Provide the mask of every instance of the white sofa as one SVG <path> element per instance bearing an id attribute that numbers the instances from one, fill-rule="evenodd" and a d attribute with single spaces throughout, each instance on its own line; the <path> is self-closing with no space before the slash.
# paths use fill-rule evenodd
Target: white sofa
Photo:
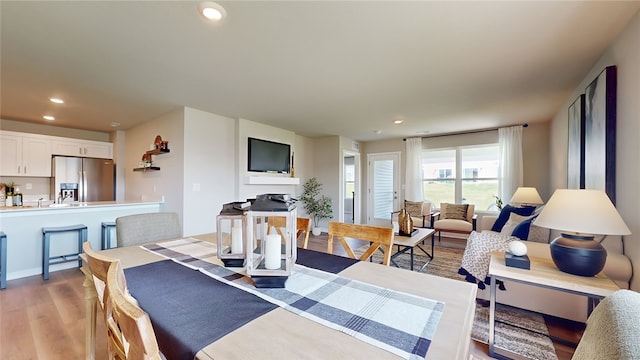
<path id="1" fill-rule="evenodd" d="M 497 292 L 497 302 L 509 305 L 580 322 L 585 322 L 587 318 L 587 301 L 585 297 L 543 288 L 531 286 L 513 282 L 505 281 L 506 290 Z M 628 289 L 632 273 L 631 261 L 624 253 L 623 242 L 621 236 L 606 236 L 602 242 L 603 247 L 607 250 L 607 259 L 603 271 L 611 279 L 622 289 Z M 534 237 L 527 240 L 528 256 L 551 259 L 548 243 L 560 234 L 556 231 L 534 232 L 540 238 L 535 238 L 533 230 L 529 235 Z M 498 216 L 485 216 L 480 219 L 478 231 L 489 232 Z M 489 288 L 478 290 L 478 298 L 489 299 Z M 545 234 L 542 238 L 539 234 Z"/>

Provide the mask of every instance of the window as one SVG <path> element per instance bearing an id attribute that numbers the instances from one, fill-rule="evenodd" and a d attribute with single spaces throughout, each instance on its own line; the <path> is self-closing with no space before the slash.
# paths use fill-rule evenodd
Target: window
<path id="1" fill-rule="evenodd" d="M 463 147 L 449 149 L 431 149 L 423 151 L 422 158 L 423 180 L 424 197 L 438 207 L 441 202 L 475 204 L 478 210 L 490 209 L 495 203 L 494 195 L 498 195 L 499 185 L 499 148 L 498 144 Z"/>

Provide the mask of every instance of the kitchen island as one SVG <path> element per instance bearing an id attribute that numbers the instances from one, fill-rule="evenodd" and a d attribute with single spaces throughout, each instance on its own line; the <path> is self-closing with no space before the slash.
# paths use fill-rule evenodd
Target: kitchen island
<path id="1" fill-rule="evenodd" d="M 117 217 L 141 213 L 158 212 L 162 210 L 163 203 L 158 201 L 153 202 L 143 201 L 105 201 L 99 202 L 75 203 L 52 207 L 47 206 L 43 207 L 30 206 L 18 207 L 0 207 L 0 228 L 7 236 L 7 280 L 42 274 L 42 228 L 85 224 L 88 229 L 88 239 L 94 249 L 100 249 L 101 243 L 101 222 L 113 222 Z M 51 255 L 75 253 L 77 249 L 76 237 L 72 234 L 60 234 L 52 237 L 51 246 Z M 50 271 L 55 271 L 70 268 L 77 266 L 77 262 L 70 262 L 50 266 Z"/>

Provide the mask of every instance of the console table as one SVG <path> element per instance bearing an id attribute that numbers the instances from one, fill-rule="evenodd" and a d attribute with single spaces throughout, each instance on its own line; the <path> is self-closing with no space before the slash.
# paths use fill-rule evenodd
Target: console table
<path id="1" fill-rule="evenodd" d="M 590 314 L 598 301 L 619 289 L 615 282 L 600 273 L 593 277 L 586 277 L 569 274 L 561 271 L 556 267 L 552 260 L 534 257 L 530 257 L 531 269 L 527 270 L 506 266 L 504 253 L 492 251 L 488 274 L 491 278 L 490 293 L 489 336 L 489 356 L 496 356 L 494 343 L 495 327 L 496 280 L 508 280 L 534 286 L 542 287 L 564 292 L 571 293 L 588 297 L 588 313 Z"/>

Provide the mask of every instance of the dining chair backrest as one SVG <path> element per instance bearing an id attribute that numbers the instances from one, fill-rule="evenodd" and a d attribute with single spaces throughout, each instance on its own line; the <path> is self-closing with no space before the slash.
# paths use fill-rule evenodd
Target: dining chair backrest
<path id="1" fill-rule="evenodd" d="M 156 213 L 148 213 L 128 215 L 116 218 L 116 229 L 117 243 L 118 247 L 133 245 L 137 245 L 149 242 L 179 238 L 182 236 L 182 232 L 178 214 L 171 212 L 158 212 Z"/>
<path id="2" fill-rule="evenodd" d="M 102 255 L 93 250 L 89 241 L 83 242 L 83 251 L 87 259 L 88 268 L 90 272 L 93 281 L 93 285 L 98 299 L 98 303 L 103 311 L 105 311 L 105 301 L 107 300 L 108 294 L 106 290 L 106 285 L 108 269 L 113 263 L 119 260 Z"/>
<path id="3" fill-rule="evenodd" d="M 374 252 L 380 248 L 383 250 L 383 265 L 389 265 L 391 257 L 391 248 L 393 244 L 394 234 L 392 228 L 368 225 L 344 223 L 333 221 L 329 222 L 328 233 L 328 244 L 327 253 L 333 253 L 333 238 L 336 237 L 340 242 L 346 251 L 348 256 L 354 259 L 365 260 L 372 256 Z M 345 238 L 351 238 L 370 242 L 369 248 L 358 258 Z"/>
<path id="4" fill-rule="evenodd" d="M 134 298 L 127 293 L 125 276 L 119 260 L 110 266 L 107 277 L 107 288 L 111 310 L 110 316 L 107 320 L 107 333 L 114 335 L 109 337 L 109 344 L 110 358 L 133 360 L 158 360 L 162 358 L 151 322 L 147 313 L 140 308 Z"/>
<path id="5" fill-rule="evenodd" d="M 310 229 L 310 219 L 308 218 L 298 217 L 296 223 L 296 239 L 300 238 L 300 235 L 304 233 L 304 236 L 302 244 L 302 248 L 307 248 Z M 270 216 L 268 219 L 268 229 L 267 234 L 272 233 L 272 229 L 276 229 L 277 233 L 284 239 L 284 235 L 282 229 L 286 227 L 286 217 L 282 216 Z"/>

